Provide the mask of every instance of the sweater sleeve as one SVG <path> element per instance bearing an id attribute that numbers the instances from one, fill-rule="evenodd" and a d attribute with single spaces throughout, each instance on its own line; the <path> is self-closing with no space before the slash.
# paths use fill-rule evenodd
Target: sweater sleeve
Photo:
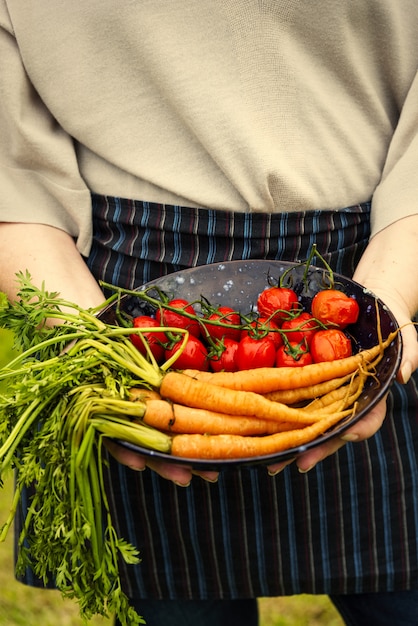
<path id="1" fill-rule="evenodd" d="M 417 73 L 402 107 L 398 123 L 393 135 L 389 148 L 381 179 L 373 195 L 372 208 L 372 236 L 392 223 L 398 220 L 418 213 L 418 73 Z"/>
<path id="2" fill-rule="evenodd" d="M 5 4 L 0 0 L 0 216 L 0 221 L 11 222 L 47 224 L 63 230 L 73 236 L 81 254 L 88 255 L 91 238 L 91 200 L 90 193 L 79 172 L 73 140 L 58 124 L 32 85 L 24 67 Z"/>

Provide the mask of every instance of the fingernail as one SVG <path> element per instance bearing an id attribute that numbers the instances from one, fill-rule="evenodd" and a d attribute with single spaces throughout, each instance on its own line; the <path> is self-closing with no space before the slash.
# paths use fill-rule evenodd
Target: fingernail
<path id="1" fill-rule="evenodd" d="M 310 466 L 309 467 L 304 469 L 299 467 L 298 468 L 299 473 L 304 474 L 308 473 L 311 470 L 315 467 L 315 464 L 314 464 Z"/>
<path id="2" fill-rule="evenodd" d="M 191 481 L 190 481 L 187 483 L 181 483 L 177 481 L 173 481 L 175 485 L 176 485 L 180 487 L 187 487 L 189 486 Z"/>
<path id="3" fill-rule="evenodd" d="M 282 472 L 289 463 L 286 463 L 274 469 L 272 469 L 268 468 L 268 475 L 271 477 L 273 477 L 277 475 Z"/>
<path id="4" fill-rule="evenodd" d="M 349 433 L 341 436 L 341 440 L 345 441 L 346 442 L 353 442 L 358 440 L 359 438 L 359 436 L 355 434 L 351 433 Z"/>
<path id="5" fill-rule="evenodd" d="M 219 478 L 219 473 L 214 471 L 212 472 L 207 471 L 203 473 L 202 473 L 197 470 L 192 470 L 193 475 L 198 477 L 207 482 L 212 483 L 217 483 Z"/>
<path id="6" fill-rule="evenodd" d="M 286 467 L 295 461 L 295 458 L 292 458 L 282 463 L 272 465 L 267 468 L 268 474 L 271 478 L 282 472 L 285 468 Z"/>
<path id="7" fill-rule="evenodd" d="M 141 472 L 145 470 L 145 467 L 141 467 L 129 465 L 128 468 L 134 471 Z"/>

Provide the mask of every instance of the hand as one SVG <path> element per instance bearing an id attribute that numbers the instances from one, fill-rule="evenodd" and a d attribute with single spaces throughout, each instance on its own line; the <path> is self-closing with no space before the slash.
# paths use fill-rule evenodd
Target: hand
<path id="1" fill-rule="evenodd" d="M 350 428 L 345 431 L 341 437 L 336 437 L 317 447 L 301 455 L 296 461 L 299 471 L 306 472 L 313 468 L 316 464 L 334 453 L 341 448 L 348 442 L 357 442 L 365 440 L 373 436 L 379 430 L 383 423 L 386 413 L 386 397 L 381 401 L 363 418 Z"/>
<path id="2" fill-rule="evenodd" d="M 136 471 L 142 471 L 148 468 L 156 472 L 162 477 L 175 483 L 176 485 L 186 487 L 190 484 L 194 474 L 209 482 L 216 482 L 218 478 L 218 472 L 214 471 L 198 471 L 189 466 L 164 462 L 159 460 L 146 457 L 121 446 L 110 440 L 106 440 L 105 445 L 114 458 L 120 463 L 127 466 Z"/>
<path id="3" fill-rule="evenodd" d="M 386 414 L 386 398 L 383 398 L 366 416 L 344 432 L 341 437 L 337 437 L 302 454 L 295 460 L 300 472 L 306 472 L 313 468 L 316 464 L 334 453 L 348 442 L 358 442 L 369 438 L 375 434 L 382 425 Z M 406 384 L 412 374 L 418 367 L 418 346 L 416 326 L 411 322 L 407 308 L 398 298 L 394 299 L 390 294 L 381 292 L 379 295 L 395 316 L 401 329 L 403 345 L 402 358 L 397 377 L 399 383 Z M 268 470 L 271 475 L 275 475 L 296 459 L 268 466 Z"/>

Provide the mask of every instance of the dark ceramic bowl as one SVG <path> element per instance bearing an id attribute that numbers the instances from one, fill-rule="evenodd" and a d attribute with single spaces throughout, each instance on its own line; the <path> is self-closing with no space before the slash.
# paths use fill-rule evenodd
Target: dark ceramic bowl
<path id="1" fill-rule="evenodd" d="M 288 283 L 298 294 L 302 304 L 308 308 L 313 296 L 327 284 L 328 273 L 321 268 L 310 266 L 304 280 L 305 265 L 296 266 L 288 262 L 258 260 L 254 261 L 233 261 L 203 266 L 173 273 L 151 282 L 140 289 L 157 287 L 173 297 L 178 297 L 193 301 L 199 300 L 203 296 L 213 305 L 228 305 L 247 315 L 254 307 L 259 293 L 269 285 L 269 279 L 277 280 L 285 272 Z M 223 469 L 236 466 L 260 464 L 266 465 L 291 459 L 335 436 L 340 436 L 350 426 L 363 417 L 384 397 L 395 377 L 400 364 L 402 348 L 400 332 L 386 350 L 384 357 L 378 365 L 375 377 L 369 377 L 359 401 L 355 416 L 347 423 L 341 422 L 311 443 L 273 455 L 244 459 L 215 461 L 178 458 L 171 455 L 150 450 L 125 442 L 118 442 L 123 446 L 147 456 L 181 464 L 191 465 L 198 469 Z M 357 323 L 350 326 L 349 331 L 356 351 L 369 348 L 378 343 L 377 318 L 379 314 L 383 339 L 398 328 L 395 318 L 383 303 L 359 284 L 338 274 L 334 274 L 335 286 L 356 299 L 361 310 Z M 120 309 L 129 316 L 152 313 L 150 306 L 138 297 L 128 295 L 121 298 Z M 111 324 L 117 323 L 116 304 L 111 304 L 100 315 L 100 319 Z"/>

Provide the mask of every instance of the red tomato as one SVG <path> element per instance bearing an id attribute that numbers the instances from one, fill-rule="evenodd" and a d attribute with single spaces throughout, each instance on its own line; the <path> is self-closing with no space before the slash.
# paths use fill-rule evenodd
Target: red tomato
<path id="1" fill-rule="evenodd" d="M 152 353 L 157 361 L 157 362 L 161 362 L 164 356 L 164 352 L 165 350 L 163 345 L 166 340 L 166 335 L 162 332 L 150 332 L 143 332 L 142 335 Z M 160 326 L 156 319 L 146 315 L 142 315 L 134 318 L 133 323 L 133 328 L 141 328 L 160 327 Z M 131 334 L 130 338 L 132 342 L 139 351 L 144 357 L 147 353 L 145 346 L 141 338 L 138 334 Z"/>
<path id="2" fill-rule="evenodd" d="M 260 317 L 249 324 L 250 328 L 243 329 L 240 336 L 243 338 L 248 335 L 254 338 L 260 339 L 266 336 L 274 341 L 276 349 L 283 344 L 283 340 L 279 330 L 279 325 L 273 321 L 266 317 Z"/>
<path id="3" fill-rule="evenodd" d="M 178 357 L 173 366 L 176 369 L 181 370 L 190 368 L 202 371 L 208 371 L 209 367 L 208 351 L 202 342 L 198 338 L 193 335 L 189 335 L 186 345 L 182 353 Z M 167 360 L 183 347 L 184 338 L 182 337 L 171 346 L 165 350 L 165 359 Z"/>
<path id="4" fill-rule="evenodd" d="M 289 345 L 285 344 L 283 345 L 277 350 L 275 363 L 277 367 L 298 367 L 310 364 L 313 362 L 312 357 L 307 346 L 296 342 L 289 342 Z"/>
<path id="5" fill-rule="evenodd" d="M 239 344 L 237 341 L 225 337 L 222 341 L 222 345 L 218 354 L 215 355 L 210 358 L 210 368 L 215 372 L 223 371 L 230 372 L 238 371 L 238 367 L 236 357 Z"/>
<path id="6" fill-rule="evenodd" d="M 260 316 L 268 317 L 279 323 L 288 318 L 287 312 L 297 309 L 299 305 L 297 294 L 291 289 L 283 287 L 270 287 L 263 291 L 259 296 L 257 302 L 257 308 Z"/>
<path id="7" fill-rule="evenodd" d="M 359 306 L 357 302 L 354 298 L 348 296 L 340 290 L 332 289 L 327 289 L 317 293 L 314 297 L 311 304 L 311 311 L 313 316 L 320 321 L 326 324 L 332 324 L 339 328 L 344 328 L 348 325 L 356 322 L 359 314 Z"/>
<path id="8" fill-rule="evenodd" d="M 300 343 L 305 340 L 309 346 L 313 336 L 318 329 L 318 323 L 312 317 L 312 315 L 306 312 L 302 312 L 301 314 L 294 318 L 284 321 L 281 327 L 285 334 L 289 342 Z"/>
<path id="9" fill-rule="evenodd" d="M 222 338 L 228 338 L 237 341 L 240 339 L 241 329 L 240 331 L 241 318 L 239 313 L 232 308 L 227 306 L 220 306 L 218 309 L 207 317 L 207 320 L 219 322 L 219 324 L 206 324 L 203 322 L 206 330 L 210 337 L 215 340 L 222 340 Z"/>
<path id="10" fill-rule="evenodd" d="M 239 370 L 243 370 L 264 367 L 274 367 L 276 350 L 274 342 L 270 338 L 266 337 L 259 339 L 247 336 L 240 340 L 237 351 L 236 359 Z"/>
<path id="11" fill-rule="evenodd" d="M 317 331 L 312 339 L 310 346 L 310 349 L 312 356 L 314 362 L 319 362 L 330 361 L 347 357 L 352 355 L 352 345 L 350 340 L 341 329 L 327 329 Z"/>
<path id="12" fill-rule="evenodd" d="M 158 309 L 156 313 L 156 319 L 161 326 L 165 326 L 178 328 L 187 329 L 192 336 L 199 337 L 200 335 L 200 325 L 197 319 L 193 319 L 186 316 L 181 313 L 181 310 L 191 315 L 196 315 L 195 309 L 193 307 L 187 300 L 178 298 L 168 302 L 168 306 L 172 307 L 179 310 L 179 312 L 170 310 L 165 308 Z"/>

